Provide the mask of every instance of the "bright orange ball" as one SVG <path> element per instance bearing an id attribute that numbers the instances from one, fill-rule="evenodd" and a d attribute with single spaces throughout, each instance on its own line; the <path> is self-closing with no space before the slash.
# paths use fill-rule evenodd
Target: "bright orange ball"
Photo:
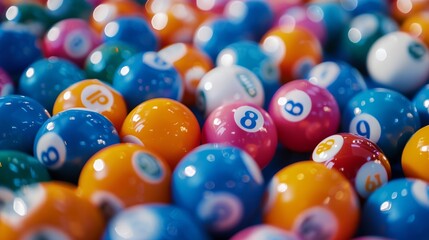
<path id="1" fill-rule="evenodd" d="M 429 49 L 429 10 L 425 11 L 423 11 L 410 16 L 404 20 L 404 21 L 401 26 L 401 30 L 409 33 L 413 36 L 418 38 L 422 40 Z"/>
<path id="2" fill-rule="evenodd" d="M 425 10 L 429 10 L 429 5 L 427 1 L 428 0 L 392 0 L 392 3 L 390 4 L 391 8 L 391 15 L 396 21 L 400 23 L 410 16 L 411 16 L 417 13 Z"/>
<path id="3" fill-rule="evenodd" d="M 196 147 L 200 145 L 201 137 L 201 131 L 200 126 L 194 114 L 183 104 L 175 100 L 164 98 L 155 98 L 144 102 L 135 107 L 127 116 L 123 124 L 120 134 L 122 141 L 136 143 L 144 146 L 148 149 L 156 153 L 168 162 L 172 170 L 173 170 L 182 157 Z"/>
<path id="4" fill-rule="evenodd" d="M 401 162 L 403 171 L 406 177 L 413 178 L 417 178 L 429 182 L 429 126 L 425 126 L 420 129 L 413 134 L 408 141 L 403 149 Z"/>
<path id="5" fill-rule="evenodd" d="M 171 203 L 170 191 L 171 171 L 168 165 L 161 157 L 142 146 L 136 144 L 126 143 L 120 143 L 103 149 L 91 157 L 85 165 L 81 172 L 78 184 L 78 194 L 84 198 L 88 199 L 104 211 L 105 216 L 108 218 L 112 215 L 125 208 L 139 204 L 152 203 Z"/>
<path id="6" fill-rule="evenodd" d="M 105 226 L 105 222 L 100 211 L 92 204 L 87 200 L 76 195 L 74 186 L 60 182 L 46 182 L 27 186 L 22 188 L 15 197 L 2 208 L 0 219 L 0 227 L 1 239 L 74 239 L 78 240 L 95 239 L 101 239 Z"/>
<path id="7" fill-rule="evenodd" d="M 127 114 L 127 108 L 126 103 L 122 95 L 107 84 L 97 79 L 86 79 L 78 82 L 70 86 L 60 93 L 54 104 L 53 111 L 54 115 L 62 111 L 72 108 L 86 108 L 98 112 L 110 120 L 118 131 L 120 130 L 123 122 Z"/>
<path id="8" fill-rule="evenodd" d="M 202 77 L 209 71 L 213 68 L 213 64 L 210 58 L 203 52 L 196 48 L 192 45 L 183 43 L 176 43 L 165 47 L 158 52 L 161 57 L 168 62 L 170 62 L 176 68 L 180 75 L 185 87 L 184 94 L 181 102 L 188 106 L 194 106 L 196 102 L 196 90 L 199 83 Z"/>
<path id="9" fill-rule="evenodd" d="M 304 78 L 310 69 L 322 61 L 322 49 L 321 44 L 314 34 L 302 28 L 296 28 L 290 29 L 279 26 L 270 30 L 261 40 L 261 46 L 277 63 L 279 67 L 281 75 L 280 80 L 283 84 L 292 80 L 300 79 Z"/>
<path id="10" fill-rule="evenodd" d="M 339 240 L 350 239 L 354 236 L 359 220 L 359 211 L 360 209 L 358 197 L 349 181 L 338 171 L 334 169 L 329 169 L 321 164 L 309 161 L 303 161 L 287 166 L 274 175 L 268 188 L 268 197 L 264 207 L 264 214 L 263 212 L 264 223 L 273 225 L 284 229 L 288 231 L 294 231 L 304 239 L 334 239 Z"/>

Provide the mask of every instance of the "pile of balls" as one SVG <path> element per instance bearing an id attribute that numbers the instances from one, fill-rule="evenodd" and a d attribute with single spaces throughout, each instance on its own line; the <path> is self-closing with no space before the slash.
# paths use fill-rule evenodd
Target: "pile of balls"
<path id="1" fill-rule="evenodd" d="M 429 2 L 424 0 L 59 0 L 2 0 L 0 6 L 0 239 L 106 239 L 239 239 L 337 240 L 429 239 L 429 119 Z"/>

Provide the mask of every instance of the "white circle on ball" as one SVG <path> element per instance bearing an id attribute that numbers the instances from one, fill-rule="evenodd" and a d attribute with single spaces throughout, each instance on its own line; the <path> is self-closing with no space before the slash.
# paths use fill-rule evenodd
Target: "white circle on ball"
<path id="1" fill-rule="evenodd" d="M 292 229 L 302 239 L 333 239 L 334 235 L 338 232 L 339 225 L 336 216 L 329 210 L 323 207 L 313 207 L 308 209 L 307 209 L 298 215 L 294 222 Z"/>
<path id="2" fill-rule="evenodd" d="M 362 198 L 366 198 L 374 191 L 378 188 L 385 184 L 388 180 L 388 176 L 387 172 L 385 168 L 381 163 L 374 161 L 369 161 L 362 165 L 357 172 L 354 185 L 357 192 Z"/>
<path id="3" fill-rule="evenodd" d="M 303 91 L 295 89 L 285 94 L 283 97 L 279 98 L 278 103 L 281 108 L 281 113 L 283 117 L 287 120 L 291 122 L 298 122 L 304 119 L 308 116 L 311 111 L 312 107 L 312 101 L 309 95 Z"/>
<path id="4" fill-rule="evenodd" d="M 114 101 L 114 99 L 113 95 L 108 88 L 100 85 L 93 84 L 88 86 L 84 88 L 81 94 L 81 100 L 84 106 L 89 109 L 93 110 L 100 113 L 106 111 L 110 110 L 113 105 Z"/>
<path id="5" fill-rule="evenodd" d="M 71 32 L 66 36 L 64 44 L 64 49 L 66 53 L 70 56 L 74 58 L 79 58 L 84 57 L 89 53 L 91 46 L 90 40 L 88 38 L 86 33 L 85 33 L 80 30 L 76 30 Z"/>
<path id="6" fill-rule="evenodd" d="M 255 161 L 250 155 L 243 151 L 242 153 L 241 151 L 241 157 L 243 160 L 243 162 L 250 174 L 254 181 L 258 184 L 262 185 L 264 181 L 263 178 L 263 174 L 262 176 L 261 170 Z"/>
<path id="7" fill-rule="evenodd" d="M 379 141 L 381 134 L 381 127 L 379 122 L 375 117 L 371 115 L 366 113 L 361 113 L 363 114 L 356 115 L 352 120 L 350 123 L 349 128 L 349 132 L 355 134 L 362 136 L 370 140 L 375 143 Z"/>
<path id="8" fill-rule="evenodd" d="M 57 228 L 53 226 L 45 225 L 41 225 L 43 226 L 38 226 L 36 229 L 32 230 L 28 233 L 21 239 L 26 240 L 37 240 L 41 239 L 46 240 L 70 240 L 72 239 L 69 235 L 65 233 L 60 229 Z"/>
<path id="9" fill-rule="evenodd" d="M 171 45 L 170 45 L 158 51 L 159 57 L 161 57 L 163 60 L 172 64 L 183 58 L 186 54 L 186 45 L 183 43 L 176 43 Z"/>
<path id="10" fill-rule="evenodd" d="M 143 54 L 142 62 L 155 69 L 160 70 L 167 70 L 172 68 L 172 65 L 159 56 L 156 52 L 147 52 Z"/>
<path id="11" fill-rule="evenodd" d="M 54 132 L 47 132 L 39 138 L 36 144 L 36 151 L 37 159 L 44 165 L 50 169 L 54 170 L 62 167 L 65 162 L 66 156 L 66 147 L 64 141 L 61 136 Z"/>
<path id="12" fill-rule="evenodd" d="M 415 180 L 411 187 L 411 192 L 416 201 L 427 208 L 429 208 L 429 191 L 428 184 L 425 182 L 421 180 Z"/>
<path id="13" fill-rule="evenodd" d="M 344 141 L 343 137 L 340 135 L 333 135 L 326 138 L 319 143 L 314 150 L 312 154 L 312 158 L 315 162 L 324 163 L 333 159 L 343 147 Z"/>
<path id="14" fill-rule="evenodd" d="M 249 106 L 242 106 L 234 110 L 234 120 L 237 126 L 244 131 L 253 133 L 258 131 L 263 127 L 264 123 L 264 118 L 260 111 L 257 109 L 253 107 Z"/>
<path id="15" fill-rule="evenodd" d="M 240 199 L 234 195 L 230 193 L 226 192 L 216 192 L 206 196 L 197 206 L 197 215 L 199 219 L 206 223 L 209 228 L 218 231 L 226 231 L 232 229 L 238 225 L 242 219 L 244 212 Z"/>
<path id="16" fill-rule="evenodd" d="M 314 84 L 320 86 L 324 88 L 326 88 L 332 84 L 338 77 L 340 73 L 340 68 L 337 63 L 333 62 L 325 62 L 315 66 L 310 72 L 309 75 L 309 81 Z"/>

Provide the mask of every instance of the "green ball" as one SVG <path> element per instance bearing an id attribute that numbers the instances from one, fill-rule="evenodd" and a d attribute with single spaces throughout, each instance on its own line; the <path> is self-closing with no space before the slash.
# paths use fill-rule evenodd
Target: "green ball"
<path id="1" fill-rule="evenodd" d="M 118 67 L 124 60 L 128 59 L 135 54 L 138 53 L 136 49 L 125 43 L 119 42 L 109 42 L 103 44 L 99 46 L 90 53 L 87 58 L 85 64 L 85 71 L 87 78 L 91 78 L 98 79 L 102 81 L 107 83 L 112 84 L 114 75 Z"/>
<path id="2" fill-rule="evenodd" d="M 49 181 L 50 177 L 48 171 L 45 166 L 40 163 L 37 159 L 30 155 L 18 151 L 8 150 L 0 150 L 0 188 L 4 187 L 14 191 L 25 185 L 40 182 Z"/>

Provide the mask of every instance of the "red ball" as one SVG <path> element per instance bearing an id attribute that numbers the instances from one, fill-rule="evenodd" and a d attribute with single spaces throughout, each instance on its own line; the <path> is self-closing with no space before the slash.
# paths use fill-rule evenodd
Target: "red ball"
<path id="1" fill-rule="evenodd" d="M 284 145 L 288 149 L 299 152 L 308 152 L 313 150 L 320 141 L 329 136 L 336 133 L 339 127 L 340 119 L 340 114 L 338 105 L 332 94 L 327 90 L 319 86 L 317 86 L 305 80 L 294 80 L 283 85 L 276 91 L 270 103 L 268 111 L 275 123 L 280 143 Z"/>
<path id="2" fill-rule="evenodd" d="M 380 148 L 374 143 L 364 137 L 348 133 L 340 133 L 328 137 L 320 142 L 313 151 L 312 156 L 313 161 L 322 163 L 329 168 L 334 168 L 340 171 L 351 183 L 354 187 L 356 191 L 361 198 L 367 198 L 371 193 L 389 180 L 391 176 L 391 170 L 390 163 Z"/>
<path id="3" fill-rule="evenodd" d="M 276 128 L 272 119 L 264 109 L 252 103 L 236 102 L 220 106 L 209 115 L 205 122 L 202 133 L 203 143 L 226 143 L 241 148 L 254 158 L 258 165 L 261 169 L 268 165 L 274 156 L 278 141 L 277 136 Z"/>

